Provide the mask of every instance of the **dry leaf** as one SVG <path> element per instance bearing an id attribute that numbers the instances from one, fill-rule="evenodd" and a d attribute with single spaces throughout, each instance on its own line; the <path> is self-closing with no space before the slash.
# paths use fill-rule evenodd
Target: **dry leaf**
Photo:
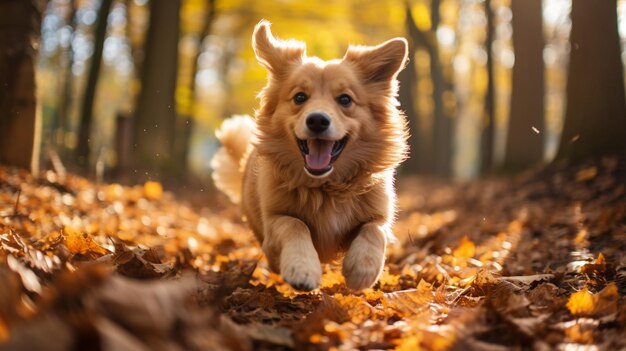
<path id="1" fill-rule="evenodd" d="M 453 256 L 459 258 L 464 258 L 466 259 L 474 257 L 476 248 L 474 242 L 469 239 L 468 236 L 464 236 L 461 240 L 459 245 L 453 252 Z"/>
<path id="2" fill-rule="evenodd" d="M 569 299 L 567 303 L 567 307 L 573 315 L 582 315 L 591 314 L 594 310 L 594 296 L 586 289 L 584 289 L 579 291 L 572 294 Z"/>
<path id="3" fill-rule="evenodd" d="M 65 227 L 63 231 L 65 235 L 65 245 L 71 254 L 79 254 L 84 255 L 91 254 L 104 255 L 110 252 L 96 243 L 88 233 L 78 231 L 71 227 Z"/>
<path id="4" fill-rule="evenodd" d="M 576 175 L 576 181 L 581 182 L 590 180 L 596 177 L 598 171 L 597 167 L 593 166 L 592 167 L 586 168 L 579 171 Z"/>
<path id="5" fill-rule="evenodd" d="M 605 315 L 616 311 L 618 295 L 618 290 L 616 284 L 613 282 L 606 286 L 603 290 L 596 294 L 593 294 L 586 289 L 581 290 L 572 294 L 568 300 L 567 307 L 573 315 Z"/>
<path id="6" fill-rule="evenodd" d="M 430 284 L 422 280 L 415 289 L 406 290 L 388 293 L 384 295 L 383 305 L 394 309 L 402 315 L 416 315 L 426 311 L 429 307 L 429 303 L 433 301 L 435 292 Z"/>
<path id="7" fill-rule="evenodd" d="M 566 329 L 565 330 L 565 334 L 574 342 L 580 344 L 593 344 L 594 342 L 593 334 L 593 330 L 584 328 L 581 324 L 576 324 Z"/>
<path id="8" fill-rule="evenodd" d="M 19 274 L 23 285 L 27 290 L 37 293 L 41 293 L 42 289 L 41 285 L 37 276 L 33 271 L 21 263 L 18 259 L 11 255 L 7 255 L 7 264 L 10 269 L 15 272 Z"/>
<path id="9" fill-rule="evenodd" d="M 161 183 L 153 181 L 149 181 L 144 184 L 144 195 L 147 199 L 154 200 L 159 200 L 162 198 L 163 194 L 163 188 L 161 184 Z"/>

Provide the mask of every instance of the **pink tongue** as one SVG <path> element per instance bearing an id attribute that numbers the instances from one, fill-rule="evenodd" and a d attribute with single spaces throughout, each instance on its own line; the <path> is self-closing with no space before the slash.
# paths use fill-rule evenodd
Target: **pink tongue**
<path id="1" fill-rule="evenodd" d="M 308 153 L 305 157 L 306 165 L 307 163 L 308 168 L 315 170 L 321 170 L 326 168 L 330 164 L 331 158 L 331 153 L 334 142 L 325 140 L 314 139 L 310 139 L 307 141 L 308 147 Z"/>

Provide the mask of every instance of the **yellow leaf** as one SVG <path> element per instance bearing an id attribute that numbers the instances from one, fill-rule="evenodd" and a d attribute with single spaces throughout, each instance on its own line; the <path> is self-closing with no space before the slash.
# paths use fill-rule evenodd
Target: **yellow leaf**
<path id="1" fill-rule="evenodd" d="M 571 313 L 575 315 L 590 314 L 594 309 L 594 300 L 593 295 L 586 289 L 584 289 L 579 291 L 572 294 L 569 299 L 567 306 Z"/>
<path id="2" fill-rule="evenodd" d="M 350 316 L 352 323 L 359 324 L 368 319 L 372 316 L 373 309 L 371 305 L 361 297 L 353 295 L 345 295 L 338 293 L 333 296 L 334 300 L 342 306 L 345 311 L 347 311 Z"/>
<path id="3" fill-rule="evenodd" d="M 65 239 L 65 244 L 69 251 L 73 254 L 82 254 L 95 253 L 100 255 L 104 255 L 109 252 L 93 241 L 90 235 L 86 233 L 80 232 L 70 227 L 64 227 Z"/>
<path id="4" fill-rule="evenodd" d="M 567 304 L 568 308 L 573 315 L 605 315 L 615 312 L 618 296 L 618 290 L 616 284 L 613 282 L 606 286 L 603 290 L 596 294 L 592 294 L 586 289 L 577 292 L 572 294 Z"/>
<path id="5" fill-rule="evenodd" d="M 105 189 L 105 197 L 107 201 L 112 201 L 110 202 L 120 199 L 124 194 L 124 188 L 119 184 L 116 183 L 108 185 Z"/>
<path id="6" fill-rule="evenodd" d="M 162 185 L 158 182 L 153 181 L 149 181 L 144 184 L 144 196 L 149 199 L 152 200 L 158 200 L 162 198 L 163 194 L 163 189 Z"/>
<path id="7" fill-rule="evenodd" d="M 587 181 L 592 179 L 596 177 L 597 173 L 597 168 L 594 166 L 587 168 L 579 171 L 576 175 L 576 180 L 580 182 Z"/>
<path id="8" fill-rule="evenodd" d="M 324 275 L 323 273 L 320 286 L 322 288 L 331 288 L 337 285 L 343 284 L 346 281 L 340 271 L 332 269 L 328 270 Z"/>
<path id="9" fill-rule="evenodd" d="M 408 337 L 406 337 L 402 338 L 400 342 L 397 346 L 395 350 L 398 351 L 411 351 L 420 350 L 421 336 L 420 334 L 415 334 Z"/>
<path id="10" fill-rule="evenodd" d="M 389 270 L 386 266 L 385 268 L 379 279 L 380 284 L 382 285 L 393 286 L 397 286 L 399 283 L 400 276 L 398 275 L 393 274 L 389 273 Z"/>
<path id="11" fill-rule="evenodd" d="M 459 247 L 454 250 L 453 255 L 454 257 L 463 258 L 472 258 L 475 254 L 475 244 L 466 236 L 464 236 L 461 240 Z"/>

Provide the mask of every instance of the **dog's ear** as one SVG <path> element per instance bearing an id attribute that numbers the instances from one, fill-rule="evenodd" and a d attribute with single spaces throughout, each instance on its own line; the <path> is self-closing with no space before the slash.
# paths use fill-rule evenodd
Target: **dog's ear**
<path id="1" fill-rule="evenodd" d="M 358 67 L 366 81 L 371 83 L 386 82 L 394 80 L 398 74 L 406 65 L 408 52 L 408 44 L 405 38 L 394 38 L 383 43 L 377 46 L 350 46 L 344 57 L 344 61 L 350 61 Z"/>
<path id="2" fill-rule="evenodd" d="M 254 52 L 259 63 L 267 69 L 269 73 L 279 78 L 287 69 L 292 63 L 300 63 L 305 55 L 305 44 L 295 40 L 291 40 L 287 41 L 276 39 L 273 35 L 270 29 L 270 23 L 265 20 L 261 20 L 255 27 L 252 39 L 252 44 Z"/>

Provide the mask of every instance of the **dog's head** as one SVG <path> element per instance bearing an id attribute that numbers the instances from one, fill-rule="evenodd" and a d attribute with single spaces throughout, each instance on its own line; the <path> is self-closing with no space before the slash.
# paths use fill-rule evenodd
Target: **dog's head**
<path id="1" fill-rule="evenodd" d="M 395 38 L 377 46 L 350 46 L 342 59 L 324 61 L 316 57 L 307 57 L 304 43 L 292 40 L 288 41 L 278 40 L 271 34 L 269 21 L 262 21 L 256 26 L 253 36 L 253 48 L 259 63 L 268 70 L 268 83 L 260 93 L 261 107 L 256 116 L 260 143 L 256 146 L 260 153 L 272 157 L 279 167 L 293 169 L 292 176 L 304 174 L 313 178 L 333 177 L 339 181 L 354 177 L 355 172 L 375 173 L 396 167 L 406 156 L 406 124 L 404 116 L 397 108 L 397 86 L 396 77 L 407 61 L 408 44 L 404 38 Z"/>

